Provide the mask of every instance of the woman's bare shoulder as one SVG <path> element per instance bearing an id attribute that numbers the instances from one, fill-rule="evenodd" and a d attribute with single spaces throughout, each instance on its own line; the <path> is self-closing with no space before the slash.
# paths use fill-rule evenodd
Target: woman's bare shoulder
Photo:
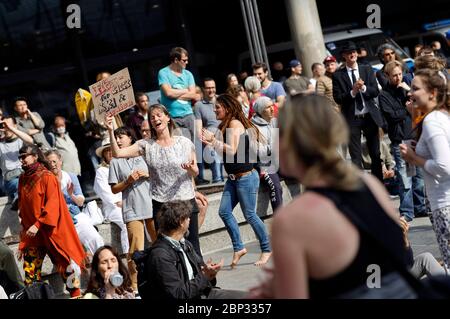
<path id="1" fill-rule="evenodd" d="M 234 119 L 230 121 L 229 127 L 232 128 L 244 128 L 243 124 L 238 120 L 236 119 Z"/>
<path id="2" fill-rule="evenodd" d="M 307 192 L 294 199 L 288 204 L 279 210 L 275 216 L 274 221 L 288 228 L 293 227 L 296 233 L 305 235 L 318 226 L 325 226 L 324 224 L 327 220 L 330 213 L 336 209 L 332 202 L 330 200 L 323 196 L 313 192 Z"/>

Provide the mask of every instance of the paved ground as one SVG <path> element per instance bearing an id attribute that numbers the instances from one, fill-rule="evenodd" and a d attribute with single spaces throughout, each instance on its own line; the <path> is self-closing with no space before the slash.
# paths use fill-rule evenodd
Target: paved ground
<path id="1" fill-rule="evenodd" d="M 254 241 L 246 244 L 248 252 L 241 260 L 239 264 L 234 270 L 227 266 L 220 271 L 218 277 L 218 286 L 222 288 L 246 290 L 258 284 L 264 277 L 263 271 L 259 268 L 253 265 L 254 261 L 258 260 L 260 252 L 258 242 Z M 415 218 L 410 225 L 409 238 L 415 255 L 427 251 L 432 253 L 438 260 L 442 259 L 438 249 L 435 235 L 428 217 Z M 226 265 L 230 265 L 233 252 L 231 247 L 223 250 L 204 256 L 205 260 L 211 257 L 214 261 L 218 261 L 223 257 Z M 395 202 L 398 207 L 398 199 Z"/>

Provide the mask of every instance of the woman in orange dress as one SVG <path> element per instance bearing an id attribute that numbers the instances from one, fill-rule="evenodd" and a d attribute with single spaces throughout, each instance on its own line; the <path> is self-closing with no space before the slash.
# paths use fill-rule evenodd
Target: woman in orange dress
<path id="1" fill-rule="evenodd" d="M 41 281 L 41 271 L 44 258 L 47 253 L 63 278 L 71 297 L 80 296 L 79 281 L 73 274 L 79 275 L 79 271 L 85 257 L 85 253 L 80 242 L 62 193 L 56 176 L 42 163 L 46 163 L 40 150 L 36 145 L 25 145 L 19 151 L 19 156 L 24 172 L 19 179 L 19 215 L 21 219 L 22 229 L 19 247 L 20 255 L 24 258 L 25 284 L 30 285 L 35 281 Z"/>

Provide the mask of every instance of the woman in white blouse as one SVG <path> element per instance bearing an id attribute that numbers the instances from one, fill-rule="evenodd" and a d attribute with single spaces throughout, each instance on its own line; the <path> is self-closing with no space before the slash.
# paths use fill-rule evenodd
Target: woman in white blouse
<path id="1" fill-rule="evenodd" d="M 193 179 L 198 175 L 198 170 L 194 145 L 191 141 L 183 136 L 174 136 L 175 125 L 168 112 L 164 106 L 160 104 L 153 104 L 149 110 L 149 118 L 151 126 L 151 139 L 145 140 L 140 140 L 136 143 L 128 147 L 119 148 L 113 133 L 112 117 L 106 117 L 106 125 L 109 131 L 113 156 L 120 158 L 127 158 L 139 156 L 143 156 L 149 168 L 149 173 L 152 183 L 152 197 L 155 226 L 157 229 L 157 215 L 163 203 L 176 200 L 191 200 L 193 207 L 193 215 L 190 220 L 188 240 L 192 243 L 197 253 L 201 256 L 200 246 L 198 236 L 198 207 L 195 201 L 196 196 Z"/>
<path id="2" fill-rule="evenodd" d="M 425 69 L 416 72 L 412 84 L 411 90 L 409 94 L 413 107 L 418 109 L 425 116 L 418 126 L 418 141 L 415 149 L 404 144 L 400 145 L 401 153 L 405 160 L 412 165 L 423 167 L 425 172 L 424 176 L 426 189 L 432 212 L 432 223 L 447 271 L 450 266 L 450 116 L 449 112 L 450 108 L 448 86 L 443 76 L 435 71 Z"/>

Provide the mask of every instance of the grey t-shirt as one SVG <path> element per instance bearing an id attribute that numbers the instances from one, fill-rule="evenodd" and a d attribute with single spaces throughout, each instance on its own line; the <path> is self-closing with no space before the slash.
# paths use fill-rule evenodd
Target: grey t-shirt
<path id="1" fill-rule="evenodd" d="M 214 111 L 215 108 L 215 104 L 205 100 L 202 100 L 197 102 L 194 106 L 194 113 L 196 120 L 201 120 L 203 128 L 213 131 L 219 126 L 220 122 L 221 121 L 217 120 L 216 115 Z"/>
<path id="2" fill-rule="evenodd" d="M 293 78 L 291 77 L 287 79 L 284 83 L 285 89 L 288 94 L 292 95 L 296 95 L 302 92 L 307 90 L 309 85 L 311 84 L 308 78 L 304 77 L 305 76 L 301 76 L 298 78 Z"/>
<path id="3" fill-rule="evenodd" d="M 141 220 L 153 217 L 151 189 L 151 184 L 150 179 L 144 179 L 142 178 L 137 181 L 122 191 L 123 207 L 122 206 L 123 218 L 125 223 L 136 220 Z M 116 184 L 127 179 L 130 174 L 135 170 L 140 170 L 148 173 L 148 168 L 143 157 L 139 156 L 140 157 L 128 158 L 113 158 L 110 163 L 108 184 Z"/>
<path id="4" fill-rule="evenodd" d="M 50 149 L 50 146 L 44 135 L 43 130 L 45 126 L 45 123 L 41 117 L 38 112 L 32 112 L 37 118 L 39 122 L 37 126 L 34 124 L 30 117 L 28 119 L 24 119 L 19 116 L 15 118 L 17 122 L 17 128 L 22 131 L 28 134 L 29 129 L 37 129 L 41 131 L 33 135 L 32 136 L 34 143 L 39 144 L 37 145 L 41 144 L 43 149 Z"/>

